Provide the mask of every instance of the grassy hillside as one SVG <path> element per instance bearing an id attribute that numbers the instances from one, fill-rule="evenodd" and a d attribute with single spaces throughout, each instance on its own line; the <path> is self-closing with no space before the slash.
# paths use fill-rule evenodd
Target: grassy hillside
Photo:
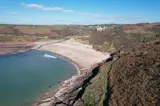
<path id="1" fill-rule="evenodd" d="M 132 105 L 139 106 L 159 106 L 160 102 L 160 72 L 160 24 L 138 24 L 136 25 L 124 25 L 116 27 L 111 30 L 106 30 L 101 32 L 97 31 L 94 31 L 88 40 L 89 40 L 92 45 L 98 50 L 103 51 L 109 51 L 111 52 L 118 49 L 119 47 L 124 46 L 120 53 L 116 55 L 114 60 L 106 63 L 102 65 L 98 75 L 92 79 L 90 84 L 87 88 L 83 96 L 83 100 L 84 106 L 134 106 Z"/>
<path id="2" fill-rule="evenodd" d="M 26 41 L 33 41 L 49 39 L 55 39 L 64 38 L 68 36 L 79 36 L 86 35 L 92 31 L 90 29 L 83 26 L 75 25 L 77 26 L 72 25 L 66 26 L 68 25 L 63 25 L 57 26 L 59 25 L 51 26 L 44 26 L 28 25 L 0 25 L 0 41 L 13 41 L 18 40 L 19 42 L 19 39 Z"/>
<path id="3" fill-rule="evenodd" d="M 110 52 L 115 50 L 122 46 L 128 46 L 134 43 L 141 43 L 151 41 L 157 39 L 159 39 L 160 35 L 160 24 L 134 24 L 130 25 L 121 25 L 117 26 L 112 29 L 101 31 L 93 31 L 89 39 L 88 39 L 91 44 L 94 45 L 94 48 L 101 51 L 108 51 Z"/>
<path id="4" fill-rule="evenodd" d="M 29 40 L 29 41 L 33 40 L 34 41 L 38 40 L 64 38 L 70 36 L 81 36 L 83 40 L 87 40 L 90 44 L 94 45 L 95 49 L 103 51 L 109 50 L 107 51 L 112 51 L 123 45 L 128 45 L 133 43 L 144 42 L 149 41 L 155 39 L 160 36 L 160 24 L 158 23 L 154 23 L 150 24 L 140 24 L 122 25 L 108 24 L 100 25 L 101 27 L 105 26 L 109 27 L 105 30 L 103 31 L 96 31 L 96 27 L 99 25 L 90 25 L 86 26 L 82 25 L 62 25 L 46 26 L 26 25 L 0 25 L 0 37 L 1 41 L 8 41 L 16 40 L 17 37 L 19 41 L 19 35 L 21 39 L 24 37 L 24 40 Z M 90 36 L 90 37 L 86 39 L 83 38 L 85 35 Z"/>
<path id="5" fill-rule="evenodd" d="M 97 76 L 92 79 L 89 85 L 86 89 L 83 95 L 83 100 L 84 106 L 137 106 L 159 106 L 160 102 L 160 95 L 159 97 L 160 91 L 160 40 L 156 40 L 158 41 L 154 41 L 146 43 L 139 44 L 133 47 L 132 46 L 132 51 L 133 52 L 123 53 L 111 62 L 106 63 L 102 65 L 100 70 Z"/>

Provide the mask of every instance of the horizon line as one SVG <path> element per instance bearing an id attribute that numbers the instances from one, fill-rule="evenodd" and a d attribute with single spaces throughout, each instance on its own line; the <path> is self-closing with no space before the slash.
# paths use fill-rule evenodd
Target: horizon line
<path id="1" fill-rule="evenodd" d="M 122 24 L 118 23 L 101 23 L 97 24 L 99 23 L 95 24 L 20 24 L 16 23 L 18 24 L 4 23 L 0 23 L 0 25 L 22 25 L 27 26 L 31 25 L 40 26 L 50 26 L 63 25 L 85 25 L 83 26 L 88 25 L 102 25 L 107 24 L 108 25 L 112 24 L 121 25 L 136 24 L 149 24 L 160 23 L 160 22 L 141 22 L 143 23 L 140 22 L 138 23 L 120 23 Z"/>

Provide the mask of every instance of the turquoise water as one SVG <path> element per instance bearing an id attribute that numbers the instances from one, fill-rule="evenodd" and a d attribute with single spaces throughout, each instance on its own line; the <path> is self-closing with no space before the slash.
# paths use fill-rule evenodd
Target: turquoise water
<path id="1" fill-rule="evenodd" d="M 54 85 L 58 83 L 58 82 L 66 79 L 72 75 L 76 74 L 76 67 L 75 67 L 68 62 L 59 58 L 53 59 L 55 58 L 48 58 L 44 57 L 44 54 L 48 54 L 56 56 L 55 54 L 49 52 L 43 51 L 32 51 L 28 52 L 14 54 L 4 55 L 0 55 L 0 106 L 22 106 L 26 103 L 30 103 L 43 93 L 50 89 L 48 85 Z M 28 105 L 24 105 L 26 106 L 28 106 Z"/>

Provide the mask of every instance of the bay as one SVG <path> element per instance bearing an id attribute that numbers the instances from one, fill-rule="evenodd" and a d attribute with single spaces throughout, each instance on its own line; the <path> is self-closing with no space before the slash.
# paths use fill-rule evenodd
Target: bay
<path id="1" fill-rule="evenodd" d="M 76 67 L 67 61 L 54 54 L 50 52 L 44 51 L 39 51 L 36 50 L 27 52 L 20 53 L 3 55 L 0 55 L 0 106 L 22 106 L 26 103 L 33 103 L 36 98 L 50 89 L 49 86 L 51 85 L 55 85 L 59 83 L 59 81 L 62 81 L 77 73 Z M 46 58 L 44 55 L 46 54 L 51 56 L 58 57 L 56 58 Z"/>

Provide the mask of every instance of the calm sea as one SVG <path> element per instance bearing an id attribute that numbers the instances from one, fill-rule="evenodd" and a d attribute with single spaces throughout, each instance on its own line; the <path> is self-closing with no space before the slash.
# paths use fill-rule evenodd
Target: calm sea
<path id="1" fill-rule="evenodd" d="M 0 55 L 0 106 L 22 106 L 27 103 L 32 103 L 36 98 L 50 89 L 48 85 L 55 85 L 60 81 L 64 80 L 73 75 L 77 73 L 76 67 L 71 64 L 68 62 L 58 57 L 54 54 L 50 52 L 44 51 L 31 51 L 29 52 L 20 53 L 14 54 Z M 51 57 L 56 56 L 58 58 L 53 58 Z M 50 57 L 47 55 L 53 55 Z M 45 55 L 46 53 L 47 57 Z M 27 105 L 25 105 L 25 106 L 29 106 Z"/>

